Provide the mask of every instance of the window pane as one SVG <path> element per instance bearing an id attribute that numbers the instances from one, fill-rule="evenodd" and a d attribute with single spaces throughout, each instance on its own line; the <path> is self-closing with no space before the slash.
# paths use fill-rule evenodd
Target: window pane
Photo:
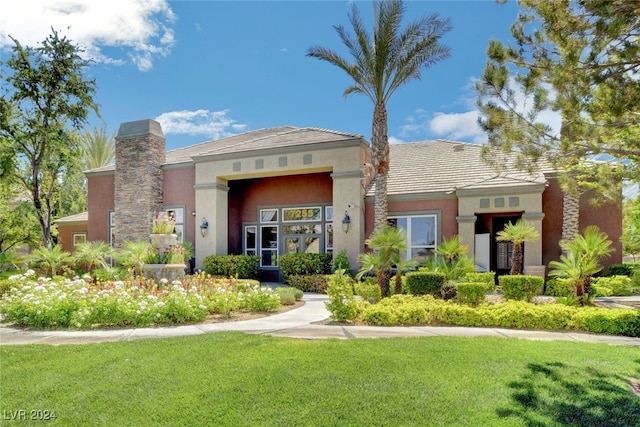
<path id="1" fill-rule="evenodd" d="M 261 253 L 261 265 L 264 266 L 277 266 L 277 250 L 273 250 L 267 249 L 269 250 L 262 250 Z"/>
<path id="2" fill-rule="evenodd" d="M 320 253 L 320 238 L 318 237 L 305 237 L 304 241 L 305 245 L 305 253 Z"/>
<path id="3" fill-rule="evenodd" d="M 326 224 L 326 233 L 325 237 L 326 247 L 327 252 L 331 251 L 333 248 L 333 224 Z"/>
<path id="4" fill-rule="evenodd" d="M 278 238 L 277 227 L 273 226 L 262 226 L 261 229 L 261 248 L 273 248 L 277 249 L 278 245 Z"/>
<path id="5" fill-rule="evenodd" d="M 332 221 L 333 219 L 333 207 L 331 206 L 327 206 L 325 209 L 326 221 Z"/>
<path id="6" fill-rule="evenodd" d="M 435 217 L 411 217 L 411 231 L 410 246 L 431 246 L 435 244 Z"/>
<path id="7" fill-rule="evenodd" d="M 246 227 L 245 228 L 245 248 L 247 252 L 247 255 L 249 250 L 253 249 L 255 255 L 255 250 L 257 246 L 256 226 L 248 226 Z"/>
<path id="8" fill-rule="evenodd" d="M 277 222 L 278 220 L 278 210 L 276 209 L 263 209 L 261 210 L 260 211 L 260 221 L 264 223 L 273 222 Z"/>
<path id="9" fill-rule="evenodd" d="M 321 214 L 322 211 L 321 208 L 288 208 L 283 210 L 283 221 L 320 221 L 322 217 Z"/>

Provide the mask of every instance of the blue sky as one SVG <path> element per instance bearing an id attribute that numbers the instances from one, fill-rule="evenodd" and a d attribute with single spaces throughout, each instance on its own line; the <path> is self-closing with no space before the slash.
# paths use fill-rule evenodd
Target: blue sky
<path id="1" fill-rule="evenodd" d="M 347 54 L 332 25 L 350 27 L 348 16 L 352 1 L 256 1 L 70 0 L 23 0 L 3 3 L 0 19 L 0 43 L 2 59 L 7 59 L 10 35 L 25 44 L 34 44 L 45 39 L 53 27 L 83 46 L 94 62 L 88 74 L 97 81 L 96 101 L 100 104 L 101 119 L 92 116 L 90 126 L 99 126 L 104 122 L 109 130 L 116 130 L 122 122 L 151 118 L 161 122 L 170 149 L 257 129 L 284 125 L 325 128 L 360 134 L 370 139 L 372 106 L 369 99 L 357 94 L 345 99 L 342 94 L 350 82 L 348 76 L 332 65 L 304 55 L 311 45 L 320 45 Z M 406 21 L 432 12 L 451 19 L 453 29 L 441 40 L 453 50 L 450 58 L 425 71 L 421 81 L 414 81 L 400 88 L 388 103 L 390 141 L 396 143 L 442 138 L 481 143 L 487 139 L 476 126 L 474 80 L 481 75 L 486 59 L 485 51 L 491 37 L 509 41 L 509 27 L 515 20 L 518 9 L 514 1 L 502 6 L 492 0 L 444 1 L 406 1 Z M 371 28 L 372 2 L 357 1 L 363 17 Z"/>

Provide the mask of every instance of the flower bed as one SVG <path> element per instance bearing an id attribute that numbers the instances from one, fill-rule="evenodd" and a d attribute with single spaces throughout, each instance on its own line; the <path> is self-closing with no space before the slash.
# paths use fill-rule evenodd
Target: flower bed
<path id="1" fill-rule="evenodd" d="M 0 320 L 23 326 L 42 328 L 72 328 L 83 329 L 105 326 L 131 326 L 142 327 L 161 324 L 176 324 L 201 321 L 211 314 L 242 312 L 246 311 L 255 312 L 274 311 L 280 307 L 280 297 L 271 288 L 263 287 L 251 281 L 237 281 L 233 279 L 216 279 L 203 273 L 171 281 L 164 279 L 158 282 L 144 279 L 94 283 L 89 277 L 69 279 L 36 277 L 31 269 L 24 274 L 12 276 L 8 279 L 12 284 L 8 292 L 0 298 Z"/>

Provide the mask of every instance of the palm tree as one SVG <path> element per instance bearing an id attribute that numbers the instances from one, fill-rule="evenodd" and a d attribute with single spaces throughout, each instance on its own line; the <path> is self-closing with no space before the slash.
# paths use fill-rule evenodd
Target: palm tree
<path id="1" fill-rule="evenodd" d="M 391 276 L 391 269 L 400 252 L 407 249 L 406 238 L 402 229 L 385 224 L 375 230 L 370 239 L 367 240 L 367 246 L 375 252 L 369 253 L 361 254 L 359 258 L 361 268 L 356 278 L 358 279 L 369 272 L 373 272 L 376 276 L 381 292 L 381 297 L 385 297 L 389 296 L 389 283 Z"/>
<path id="2" fill-rule="evenodd" d="M 86 128 L 84 130 L 80 136 L 81 146 L 83 151 L 83 155 L 81 159 L 83 171 L 109 165 L 115 161 L 115 133 L 108 133 L 104 124 L 101 128 L 94 127 L 92 131 Z"/>
<path id="3" fill-rule="evenodd" d="M 40 247 L 27 256 L 26 260 L 30 263 L 36 264 L 37 268 L 48 274 L 51 276 L 55 276 L 60 268 L 69 263 L 73 260 L 70 253 L 63 250 L 61 246 L 57 245 L 50 248 L 43 246 Z"/>
<path id="4" fill-rule="evenodd" d="M 498 232 L 496 236 L 496 241 L 507 241 L 513 243 L 513 249 L 511 261 L 511 266 L 510 275 L 517 275 L 522 274 L 523 262 L 523 246 L 525 242 L 532 241 L 539 238 L 539 233 L 535 227 L 523 219 L 520 219 L 514 224 L 510 222 L 504 226 L 504 230 Z"/>
<path id="5" fill-rule="evenodd" d="M 105 268 L 109 267 L 109 259 L 113 254 L 112 248 L 105 241 L 96 241 L 92 242 L 88 242 L 77 246 L 73 255 L 75 261 L 82 264 L 87 268 L 87 272 L 91 273 L 96 268 Z"/>
<path id="6" fill-rule="evenodd" d="M 120 251 L 116 253 L 116 257 L 119 263 L 124 267 L 130 270 L 135 275 L 142 276 L 142 268 L 144 264 L 148 262 L 150 258 L 154 253 L 154 249 L 150 242 L 143 241 L 125 241 Z"/>
<path id="7" fill-rule="evenodd" d="M 389 152 L 387 110 L 386 105 L 391 95 L 404 84 L 421 78 L 421 71 L 450 56 L 450 48 L 439 43 L 442 36 L 451 29 L 448 19 L 442 19 L 436 14 L 430 14 L 408 25 L 403 30 L 400 26 L 405 11 L 402 0 L 374 2 L 374 27 L 372 36 L 365 29 L 355 2 L 352 5 L 350 20 L 355 35 L 350 34 L 342 25 L 334 27 L 353 59 L 353 63 L 333 50 L 314 45 L 308 49 L 306 55 L 328 62 L 345 71 L 353 80 L 353 84 L 345 89 L 344 97 L 354 93 L 366 95 L 374 104 L 372 124 L 372 161 L 375 172 L 375 227 L 380 227 L 387 222 L 387 176 L 389 169 Z"/>
<path id="8" fill-rule="evenodd" d="M 610 256 L 614 249 L 611 247 L 612 243 L 607 234 L 600 231 L 597 226 L 592 225 L 587 227 L 582 235 L 577 235 L 574 240 L 568 241 L 561 241 L 560 245 L 566 255 L 561 256 L 559 261 L 551 261 L 549 266 L 555 269 L 549 273 L 556 277 L 562 277 L 569 278 L 574 282 L 575 294 L 580 305 L 584 305 L 584 295 L 588 295 L 590 290 L 591 277 L 595 274 L 602 270 L 603 267 L 599 264 L 601 260 Z"/>

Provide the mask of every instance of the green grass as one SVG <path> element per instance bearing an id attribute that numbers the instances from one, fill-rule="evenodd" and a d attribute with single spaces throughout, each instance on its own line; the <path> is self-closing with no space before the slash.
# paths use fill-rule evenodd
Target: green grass
<path id="1" fill-rule="evenodd" d="M 640 379 L 640 352 L 639 348 L 567 342 L 545 342 L 492 338 L 456 338 L 452 337 L 339 340 L 304 340 L 219 332 L 200 336 L 111 343 L 54 346 L 38 345 L 0 347 L 0 402 L 5 418 L 19 410 L 40 410 L 55 411 L 57 418 L 45 425 L 84 426 L 104 425 L 135 426 L 445 426 L 636 426 L 640 424 L 640 398 L 632 393 L 630 382 Z M 42 421 L 3 421 L 4 425 L 43 425 Z"/>

